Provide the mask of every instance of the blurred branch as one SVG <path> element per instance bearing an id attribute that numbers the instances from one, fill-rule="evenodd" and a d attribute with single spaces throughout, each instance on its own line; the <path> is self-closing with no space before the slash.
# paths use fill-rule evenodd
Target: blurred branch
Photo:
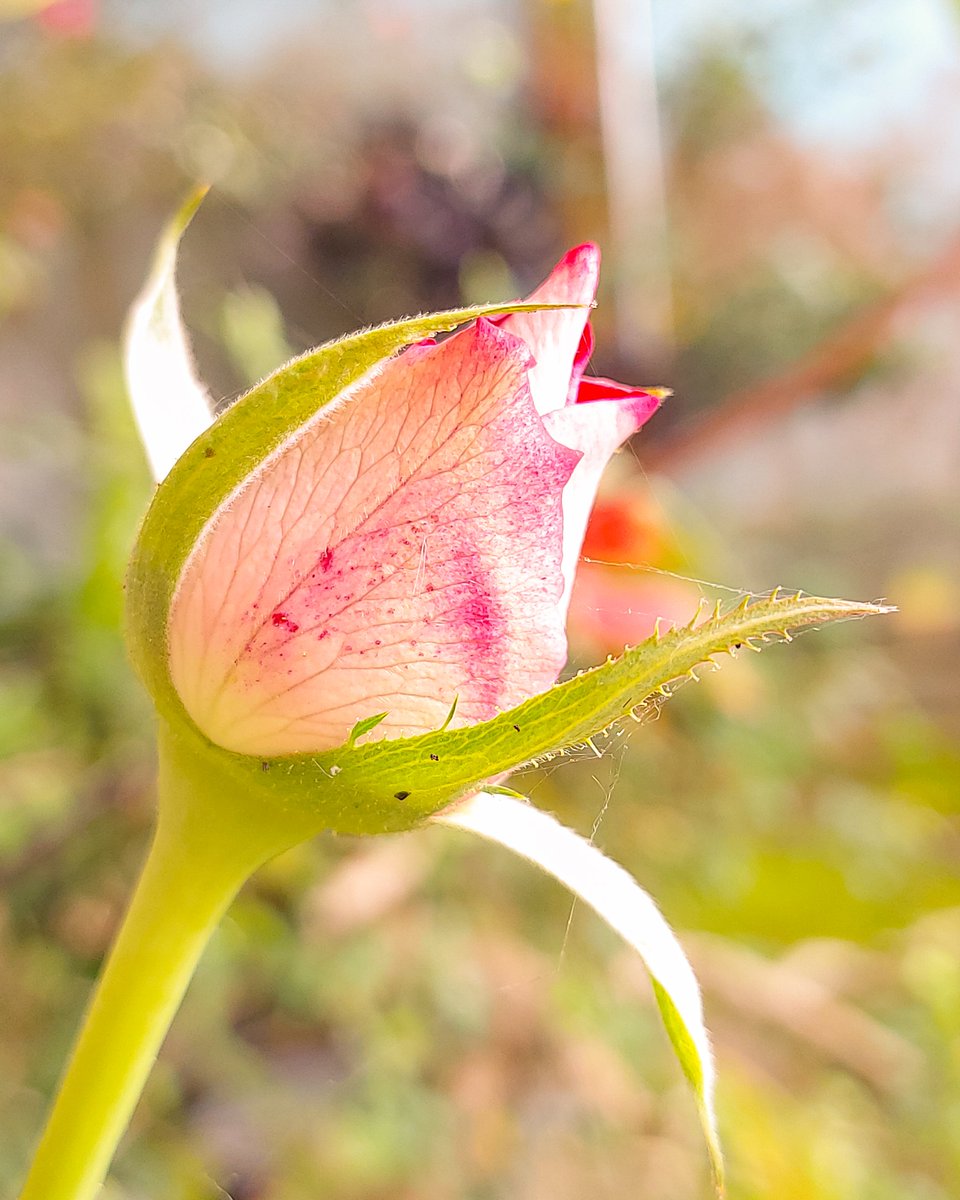
<path id="1" fill-rule="evenodd" d="M 716 408 L 679 427 L 658 445 L 646 445 L 643 464 L 650 470 L 671 473 L 687 467 L 694 460 L 787 413 L 856 375 L 872 359 L 904 306 L 960 286 L 960 237 L 954 239 L 934 262 L 908 279 L 891 295 L 867 307 L 783 373 L 732 393 Z"/>

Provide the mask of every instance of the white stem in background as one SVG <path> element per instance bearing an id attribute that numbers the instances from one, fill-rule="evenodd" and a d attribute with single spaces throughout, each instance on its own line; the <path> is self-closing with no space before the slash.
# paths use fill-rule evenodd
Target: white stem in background
<path id="1" fill-rule="evenodd" d="M 632 359 L 662 361 L 671 354 L 674 338 L 673 304 L 668 253 L 669 235 L 654 50 L 654 19 L 651 0 L 593 0 L 599 110 L 607 187 L 610 239 L 609 260 L 616 265 L 613 287 L 618 345 L 620 353 Z"/>
<path id="2" fill-rule="evenodd" d="M 652 979 L 666 1028 L 685 1073 L 693 1084 L 719 1190 L 722 1186 L 722 1167 L 712 1103 L 714 1067 L 697 980 L 683 950 L 652 899 L 625 870 L 579 834 L 561 825 L 555 818 L 520 799 L 501 793 L 480 792 L 458 807 L 436 815 L 432 820 L 466 830 L 498 843 L 540 867 L 568 887 L 614 929 L 640 955 Z"/>
<path id="3" fill-rule="evenodd" d="M 191 353 L 183 326 L 175 282 L 175 267 L 179 240 L 205 192 L 199 191 L 185 204 L 161 240 L 149 277 L 131 309 L 124 341 L 124 373 L 134 413 L 154 478 L 160 483 L 184 451 L 213 421 L 208 393 L 196 376 Z"/>

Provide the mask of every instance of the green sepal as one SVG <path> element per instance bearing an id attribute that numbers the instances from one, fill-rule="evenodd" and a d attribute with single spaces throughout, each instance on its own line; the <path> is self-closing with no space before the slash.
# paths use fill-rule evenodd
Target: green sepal
<path id="1" fill-rule="evenodd" d="M 704 1060 L 690 1031 L 679 1011 L 668 982 L 651 975 L 651 985 L 663 1024 L 678 1061 L 694 1093 L 709 1159 L 716 1192 L 720 1198 L 725 1194 L 725 1172 L 723 1156 L 712 1099 L 705 1085 Z"/>
<path id="2" fill-rule="evenodd" d="M 260 794 L 264 803 L 316 828 L 347 834 L 376 834 L 411 829 L 450 804 L 478 789 L 488 780 L 583 743 L 664 696 L 679 682 L 719 654 L 734 654 L 742 647 L 756 648 L 770 639 L 789 639 L 791 632 L 822 623 L 885 612 L 882 606 L 805 596 L 777 594 L 743 601 L 730 612 L 716 611 L 705 620 L 652 637 L 619 657 L 565 681 L 490 720 L 457 729 L 333 749 L 316 754 L 260 759 L 232 753 L 212 744 L 185 718 L 171 731 L 191 752 L 208 758 L 210 767 L 221 772 L 225 785 Z"/>

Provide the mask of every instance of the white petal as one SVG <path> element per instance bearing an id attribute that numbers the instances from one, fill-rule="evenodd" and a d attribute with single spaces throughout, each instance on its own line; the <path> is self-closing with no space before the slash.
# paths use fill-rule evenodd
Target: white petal
<path id="1" fill-rule="evenodd" d="M 175 281 L 176 257 L 180 238 L 205 193 L 199 191 L 184 205 L 162 236 L 148 280 L 131 308 L 124 343 L 124 370 L 133 410 L 155 479 L 160 483 L 186 448 L 212 423 L 210 396 L 195 375 L 192 357 L 181 320 Z"/>
<path id="2" fill-rule="evenodd" d="M 685 1072 L 693 1085 L 718 1187 L 722 1189 L 722 1165 L 712 1104 L 714 1069 L 697 980 L 682 948 L 650 896 L 624 870 L 583 837 L 560 824 L 554 817 L 509 794 L 480 792 L 456 808 L 438 814 L 432 820 L 469 831 L 500 844 L 541 867 L 589 905 L 639 953 L 652 978 L 666 1028 Z"/>
<path id="3" fill-rule="evenodd" d="M 639 391 L 621 398 L 572 405 L 544 414 L 544 424 L 548 431 L 559 443 L 583 454 L 563 492 L 563 570 L 565 589 L 559 610 L 565 615 L 569 603 L 589 516 L 595 501 L 601 476 L 614 452 L 648 420 L 660 405 L 660 399 L 653 395 Z"/>

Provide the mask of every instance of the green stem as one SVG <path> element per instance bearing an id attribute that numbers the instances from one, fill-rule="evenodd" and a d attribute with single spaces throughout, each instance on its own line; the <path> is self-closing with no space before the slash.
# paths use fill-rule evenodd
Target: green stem
<path id="1" fill-rule="evenodd" d="M 168 735 L 161 738 L 160 811 L 156 834 L 137 889 L 97 988 L 23 1190 L 20 1200 L 90 1200 L 99 1188 L 201 954 L 219 920 L 241 885 L 263 861 L 313 831 L 291 830 L 288 823 L 235 795 L 226 799 L 200 759 Z"/>

